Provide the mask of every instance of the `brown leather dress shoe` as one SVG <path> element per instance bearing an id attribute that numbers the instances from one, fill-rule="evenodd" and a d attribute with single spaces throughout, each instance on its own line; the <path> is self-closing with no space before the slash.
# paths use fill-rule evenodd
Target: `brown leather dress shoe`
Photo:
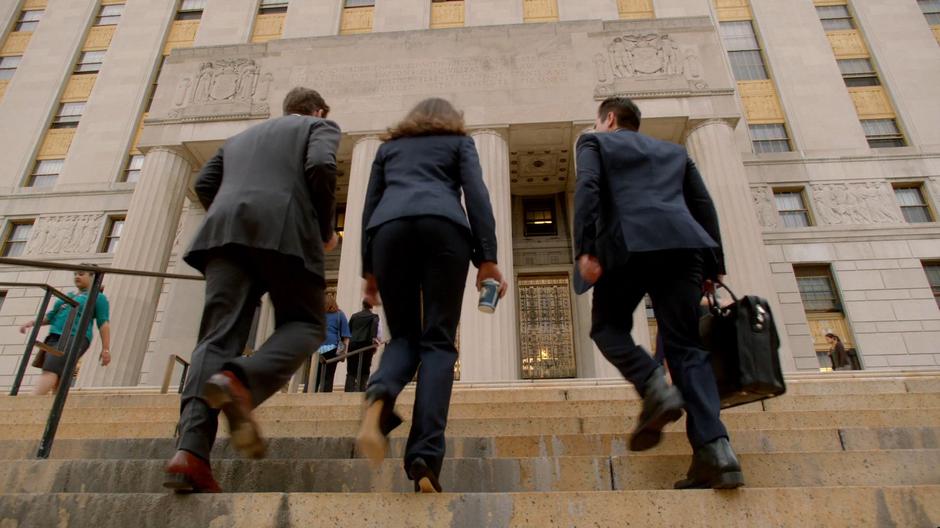
<path id="1" fill-rule="evenodd" d="M 210 407 L 221 410 L 228 422 L 232 445 L 243 455 L 249 458 L 257 459 L 264 458 L 266 447 L 261 435 L 259 426 L 252 417 L 253 405 L 251 395 L 242 382 L 230 371 L 224 371 L 212 376 L 203 387 L 203 395 Z"/>
<path id="2" fill-rule="evenodd" d="M 221 489 L 213 476 L 210 464 L 189 452 L 184 450 L 178 450 L 168 463 L 165 469 L 167 476 L 163 486 L 178 493 L 222 493 Z"/>

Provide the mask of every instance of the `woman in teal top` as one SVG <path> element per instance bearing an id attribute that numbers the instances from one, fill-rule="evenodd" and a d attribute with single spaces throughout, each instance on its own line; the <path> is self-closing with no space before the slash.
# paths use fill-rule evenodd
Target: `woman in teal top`
<path id="1" fill-rule="evenodd" d="M 42 325 L 50 325 L 49 333 L 44 342 L 51 347 L 58 348 L 72 307 L 59 298 L 43 320 Z M 41 367 L 43 371 L 34 388 L 34 395 L 44 395 L 56 388 L 65 364 L 65 357 L 46 354 Z M 106 367 L 110 362 L 110 345 L 109 302 L 103 292 L 99 292 L 94 308 L 94 319 L 98 327 L 102 343 L 102 351 L 100 357 L 101 364 Z M 74 273 L 74 282 L 79 291 L 70 293 L 69 297 L 78 302 L 78 310 L 73 322 L 72 337 L 76 334 L 78 324 L 86 304 L 93 277 L 92 273 L 81 271 Z M 93 337 L 92 327 L 90 324 L 86 333 L 82 338 L 79 353 L 81 357 L 87 350 Z M 35 324 L 31 321 L 20 327 L 20 332 L 25 334 Z"/>

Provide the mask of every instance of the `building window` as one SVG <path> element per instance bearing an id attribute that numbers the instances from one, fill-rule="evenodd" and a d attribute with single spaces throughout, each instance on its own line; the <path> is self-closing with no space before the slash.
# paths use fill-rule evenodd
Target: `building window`
<path id="1" fill-rule="evenodd" d="M 54 185 L 61 170 L 64 164 L 64 159 L 37 160 L 34 170 L 25 187 L 50 187 Z"/>
<path id="2" fill-rule="evenodd" d="M 203 11 L 208 0 L 182 0 L 175 18 L 177 20 L 197 20 L 201 19 Z"/>
<path id="3" fill-rule="evenodd" d="M 61 103 L 58 111 L 50 128 L 73 128 L 77 127 L 82 116 L 86 102 L 70 102 L 68 103 Z"/>
<path id="4" fill-rule="evenodd" d="M 775 190 L 774 194 L 777 209 L 785 227 L 788 228 L 802 228 L 812 226 L 809 213 L 805 203 L 804 195 L 802 190 Z"/>
<path id="5" fill-rule="evenodd" d="M 267 14 L 286 13 L 288 9 L 288 0 L 261 0 L 259 7 L 259 14 Z"/>
<path id="6" fill-rule="evenodd" d="M 870 120 L 861 120 L 861 124 L 869 144 L 871 148 L 884 148 L 901 147 L 905 146 L 905 141 L 898 127 L 895 119 L 872 119 Z"/>
<path id="7" fill-rule="evenodd" d="M 106 51 L 86 51 L 88 52 L 83 52 L 76 66 L 75 73 L 78 74 L 97 73 L 101 68 L 105 55 Z"/>
<path id="8" fill-rule="evenodd" d="M 720 22 L 720 32 L 729 56 L 734 76 L 739 81 L 769 79 L 768 75 L 751 21 L 735 21 L 733 22 Z"/>
<path id="9" fill-rule="evenodd" d="M 139 181 L 144 162 L 144 155 L 139 154 L 129 156 L 123 175 L 123 181 L 131 183 L 135 183 Z"/>
<path id="10" fill-rule="evenodd" d="M 371 7 L 375 5 L 375 0 L 345 0 L 344 5 L 345 8 L 364 7 Z"/>
<path id="11" fill-rule="evenodd" d="M 754 153 L 790 152 L 791 148 L 786 128 L 782 122 L 775 124 L 750 125 L 749 127 L 751 134 Z"/>
<path id="12" fill-rule="evenodd" d="M 147 103 L 145 107 L 144 113 L 148 113 L 152 106 L 162 69 L 166 63 L 167 57 L 165 56 L 161 58 L 155 74 L 152 79 L 152 80 L 147 97 Z"/>
<path id="13" fill-rule="evenodd" d="M 17 257 L 24 254 L 29 237 L 33 224 L 33 219 L 26 221 L 17 221 L 11 223 L 6 234 L 0 253 L 3 257 Z"/>
<path id="14" fill-rule="evenodd" d="M 20 63 L 23 56 L 8 56 L 6 57 L 0 57 L 0 81 L 11 79 Z"/>
<path id="15" fill-rule="evenodd" d="M 895 196 L 905 219 L 909 223 L 928 223 L 933 221 L 932 214 L 923 194 L 922 185 L 900 185 L 894 187 Z"/>
<path id="16" fill-rule="evenodd" d="M 852 16 L 849 11 L 847 5 L 837 5 L 833 6 L 817 6 L 816 9 L 825 31 L 850 30 L 855 29 L 855 25 Z"/>
<path id="17" fill-rule="evenodd" d="M 109 218 L 106 233 L 102 246 L 101 253 L 116 254 L 125 222 L 125 216 L 116 216 Z"/>
<path id="18" fill-rule="evenodd" d="M 557 230 L 555 210 L 555 202 L 554 198 L 540 198 L 536 199 L 527 199 L 523 200 L 524 221 L 524 237 L 543 236 L 553 236 L 557 235 Z"/>
<path id="19" fill-rule="evenodd" d="M 334 229 L 340 240 L 342 240 L 344 233 L 345 222 L 346 208 L 346 204 L 337 204 L 334 222 Z"/>
<path id="20" fill-rule="evenodd" d="M 858 59 L 841 59 L 837 61 L 844 80 L 847 87 L 857 87 L 876 86 L 880 85 L 880 81 L 869 58 L 860 58 Z"/>
<path id="21" fill-rule="evenodd" d="M 0 291 L 0 310 L 2 310 L 2 307 L 4 303 L 5 299 L 7 295 L 7 291 Z"/>
<path id="22" fill-rule="evenodd" d="M 940 0 L 917 0 L 929 25 L 933 26 L 936 25 L 940 25 Z"/>
<path id="23" fill-rule="evenodd" d="M 35 30 L 38 25 L 43 13 L 43 10 L 24 10 L 21 14 L 15 26 L 14 31 L 31 32 Z"/>
<path id="24" fill-rule="evenodd" d="M 836 291 L 833 279 L 828 265 L 821 266 L 794 266 L 798 287 L 805 310 L 809 312 L 842 312 L 842 306 Z"/>
<path id="25" fill-rule="evenodd" d="M 117 25 L 120 20 L 124 8 L 124 4 L 115 4 L 111 5 L 106 5 L 102 6 L 95 22 L 95 26 L 102 26 Z"/>
<path id="26" fill-rule="evenodd" d="M 924 267 L 929 283 L 939 308 L 940 306 L 940 262 L 924 262 Z"/>

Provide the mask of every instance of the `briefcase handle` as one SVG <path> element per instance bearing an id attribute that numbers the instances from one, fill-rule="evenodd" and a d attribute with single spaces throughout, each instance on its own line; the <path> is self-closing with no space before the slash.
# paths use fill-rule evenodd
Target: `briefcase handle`
<path id="1" fill-rule="evenodd" d="M 714 291 L 705 293 L 704 296 L 708 303 L 709 311 L 721 315 L 721 307 L 717 300 L 716 293 L 719 288 L 726 290 L 730 295 L 736 305 L 739 301 L 738 297 L 734 293 L 727 285 L 720 281 L 714 281 L 716 285 Z"/>

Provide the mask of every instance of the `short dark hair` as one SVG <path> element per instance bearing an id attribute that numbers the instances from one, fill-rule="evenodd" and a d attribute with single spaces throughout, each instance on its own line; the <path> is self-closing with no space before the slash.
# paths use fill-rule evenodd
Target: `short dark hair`
<path id="1" fill-rule="evenodd" d="M 284 115 L 296 114 L 307 115 L 312 115 L 319 110 L 323 110 L 323 117 L 326 117 L 330 110 L 324 99 L 317 91 L 303 87 L 295 87 L 289 91 L 285 97 L 283 104 L 283 109 Z"/>
<path id="2" fill-rule="evenodd" d="M 373 307 L 371 303 L 366 300 L 363 300 L 362 302 L 362 306 L 363 310 L 371 310 Z"/>
<path id="3" fill-rule="evenodd" d="M 608 113 L 613 112 L 615 116 L 618 127 L 625 128 L 635 131 L 639 130 L 641 118 L 641 112 L 635 103 L 629 97 L 611 97 L 604 100 L 601 104 L 598 110 L 598 117 L 604 119 Z"/>

